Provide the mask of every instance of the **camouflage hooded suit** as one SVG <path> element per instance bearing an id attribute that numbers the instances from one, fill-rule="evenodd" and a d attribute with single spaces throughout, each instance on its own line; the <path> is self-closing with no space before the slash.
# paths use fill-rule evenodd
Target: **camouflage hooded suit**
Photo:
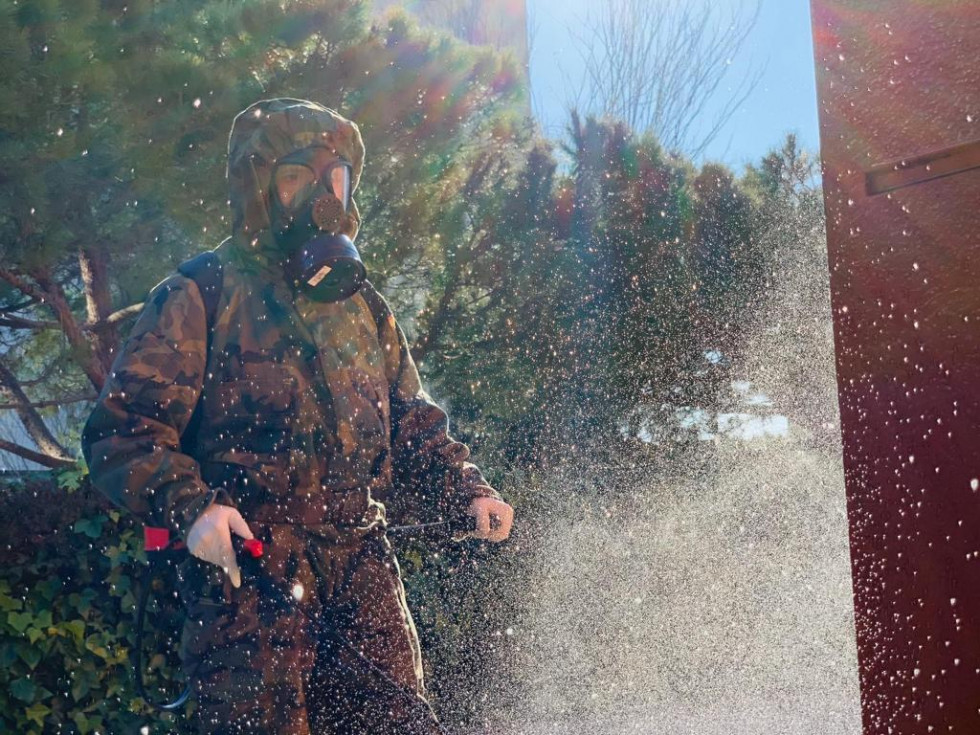
<path id="1" fill-rule="evenodd" d="M 229 139 L 228 177 L 233 218 L 233 234 L 215 249 L 225 274 L 208 351 L 205 305 L 196 282 L 176 272 L 151 291 L 83 430 L 82 446 L 94 486 L 151 525 L 164 527 L 181 540 L 212 501 L 237 507 L 256 536 L 267 542 L 264 568 L 288 588 L 301 591 L 303 613 L 274 605 L 246 581 L 235 589 L 219 567 L 188 556 L 178 575 L 187 615 L 180 654 L 195 683 L 197 721 L 202 733 L 436 733 L 435 719 L 426 703 L 418 638 L 385 528 L 390 519 L 429 511 L 443 516 L 463 512 L 473 497 L 500 497 L 468 459 L 468 447 L 449 436 L 447 416 L 423 390 L 404 335 L 386 303 L 383 318 L 377 321 L 364 297 L 369 281 L 353 297 L 330 303 L 311 301 L 290 286 L 270 226 L 269 183 L 275 159 L 304 147 L 322 145 L 351 165 L 353 191 L 363 168 L 364 149 L 358 127 L 331 110 L 303 100 L 277 99 L 257 102 L 236 116 Z M 347 649 L 320 636 L 312 621 L 324 621 L 414 697 L 398 696 Z M 354 204 L 342 228 L 354 237 L 360 218 Z M 199 401 L 196 431 L 189 420 Z"/>

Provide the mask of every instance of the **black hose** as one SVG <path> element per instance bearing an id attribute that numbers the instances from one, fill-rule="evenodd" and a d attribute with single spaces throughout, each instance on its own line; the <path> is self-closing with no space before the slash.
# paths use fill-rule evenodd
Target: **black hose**
<path id="1" fill-rule="evenodd" d="M 170 550 L 149 552 L 151 559 L 148 571 L 144 576 L 144 581 L 138 604 L 136 632 L 136 644 L 134 649 L 135 682 L 137 694 L 149 705 L 160 712 L 171 712 L 183 706 L 188 700 L 191 694 L 191 685 L 189 681 L 180 696 L 171 702 L 161 703 L 154 700 L 147 695 L 144 684 L 142 666 L 142 646 L 144 626 L 145 612 L 152 584 L 166 561 L 172 561 L 175 557 L 177 552 Z"/>

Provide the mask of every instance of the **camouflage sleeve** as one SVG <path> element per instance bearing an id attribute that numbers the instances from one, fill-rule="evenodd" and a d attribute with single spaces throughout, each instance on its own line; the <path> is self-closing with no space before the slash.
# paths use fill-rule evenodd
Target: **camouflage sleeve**
<path id="1" fill-rule="evenodd" d="M 130 335 L 115 358 L 108 377 L 80 437 L 92 484 L 117 504 L 125 508 L 149 525 L 165 527 L 182 540 L 200 513 L 215 499 L 215 493 L 202 481 L 197 461 L 180 450 L 180 436 L 188 423 L 201 392 L 206 358 L 206 313 L 197 285 L 183 275 L 174 274 L 153 287 Z"/>
<path id="2" fill-rule="evenodd" d="M 474 497 L 502 498 L 485 479 L 476 465 L 468 461 L 470 451 L 467 445 L 449 435 L 448 417 L 423 388 L 404 334 L 389 309 L 381 331 L 390 390 L 392 434 L 392 462 L 396 489 L 394 501 L 400 507 L 419 506 L 436 510 L 441 516 L 461 515 Z M 406 493 L 415 497 L 396 497 Z"/>

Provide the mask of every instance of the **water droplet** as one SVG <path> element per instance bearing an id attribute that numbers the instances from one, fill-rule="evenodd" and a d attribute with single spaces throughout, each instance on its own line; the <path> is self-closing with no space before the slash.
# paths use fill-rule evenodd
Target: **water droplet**
<path id="1" fill-rule="evenodd" d="M 980 479 L 972 478 L 970 482 L 971 489 L 975 492 L 980 488 Z"/>
<path id="2" fill-rule="evenodd" d="M 201 104 L 201 100 L 200 98 L 196 98 L 193 102 L 193 106 L 195 109 L 200 108 Z"/>

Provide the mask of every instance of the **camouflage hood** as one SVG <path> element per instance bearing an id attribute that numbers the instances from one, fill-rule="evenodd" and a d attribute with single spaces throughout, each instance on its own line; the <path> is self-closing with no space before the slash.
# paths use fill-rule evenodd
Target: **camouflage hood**
<path id="1" fill-rule="evenodd" d="M 365 150 L 358 126 L 335 111 L 314 102 L 290 98 L 276 98 L 255 102 L 236 116 L 229 136 L 227 174 L 230 202 L 233 215 L 233 240 L 238 249 L 247 251 L 267 261 L 277 255 L 270 227 L 269 188 L 273 167 L 278 159 L 296 150 L 318 143 L 329 148 L 352 165 L 352 192 L 356 192 L 363 167 Z M 356 202 L 352 202 L 353 232 L 346 233 L 353 239 L 356 235 L 359 216 Z"/>

